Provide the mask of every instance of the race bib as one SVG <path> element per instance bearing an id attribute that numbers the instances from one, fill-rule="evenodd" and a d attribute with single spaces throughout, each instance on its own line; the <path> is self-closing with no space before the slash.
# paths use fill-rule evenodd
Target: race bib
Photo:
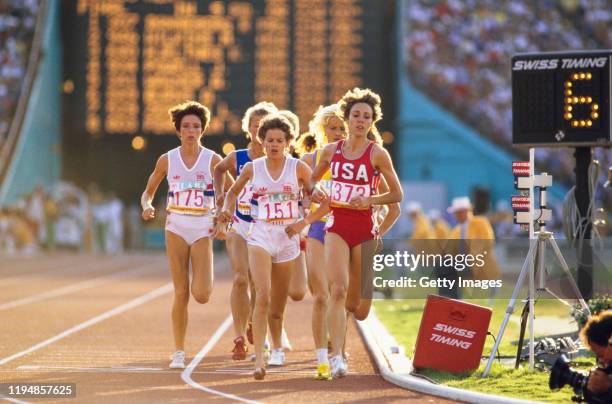
<path id="1" fill-rule="evenodd" d="M 250 216 L 251 212 L 252 187 L 250 183 L 244 187 L 239 196 L 237 200 L 237 210 L 240 214 Z"/>
<path id="2" fill-rule="evenodd" d="M 356 196 L 369 197 L 371 194 L 369 184 L 359 185 L 346 183 L 338 181 L 332 181 L 330 196 L 332 206 L 351 208 L 349 203 L 352 198 Z"/>
<path id="3" fill-rule="evenodd" d="M 284 199 L 285 194 L 271 194 L 258 197 L 258 213 L 257 220 L 268 221 L 294 219 L 299 218 L 298 201 L 296 198 Z"/>
<path id="4" fill-rule="evenodd" d="M 206 195 L 204 188 L 188 188 L 184 189 L 177 186 L 171 186 L 168 196 L 167 210 L 172 212 L 191 215 L 201 216 L 210 214 L 214 207 L 214 197 Z"/>

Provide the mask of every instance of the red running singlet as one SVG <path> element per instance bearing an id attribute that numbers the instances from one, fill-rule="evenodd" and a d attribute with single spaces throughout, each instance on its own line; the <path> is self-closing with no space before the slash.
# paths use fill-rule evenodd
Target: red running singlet
<path id="1" fill-rule="evenodd" d="M 373 141 L 367 146 L 361 156 L 355 159 L 349 159 L 344 156 L 342 150 L 345 140 L 338 142 L 330 163 L 330 168 L 332 180 L 330 199 L 331 217 L 327 224 L 327 231 L 338 234 L 351 248 L 375 237 L 374 224 L 371 207 L 364 209 L 356 209 L 351 207 L 349 203 L 354 196 L 370 196 L 375 194 L 380 180 L 379 172 L 374 168 L 371 162 L 371 155 L 374 145 Z"/>

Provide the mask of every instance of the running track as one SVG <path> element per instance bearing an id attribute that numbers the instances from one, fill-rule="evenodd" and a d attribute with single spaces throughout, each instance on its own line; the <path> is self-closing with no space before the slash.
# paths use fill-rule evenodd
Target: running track
<path id="1" fill-rule="evenodd" d="M 164 255 L 156 253 L 108 256 L 57 254 L 28 258 L 0 257 L 0 382 L 41 383 L 76 383 L 77 399 L 25 399 L 13 402 L 215 402 L 288 402 L 292 403 L 355 402 L 450 402 L 443 399 L 405 390 L 386 382 L 377 374 L 354 324 L 350 322 L 347 343 L 349 358 L 348 378 L 327 382 L 312 380 L 315 365 L 310 326 L 311 301 L 309 296 L 302 302 L 289 302 L 285 318 L 286 329 L 295 350 L 287 354 L 287 366 L 279 369 L 270 368 L 264 382 L 253 381 L 251 361 L 233 362 L 230 356 L 233 336 L 229 305 L 231 278 L 227 259 L 220 255 L 215 256 L 215 289 L 210 302 L 204 306 L 190 300 L 186 350 L 188 367 L 183 371 L 166 369 L 173 346 L 169 313 L 172 300 L 172 289 Z"/>

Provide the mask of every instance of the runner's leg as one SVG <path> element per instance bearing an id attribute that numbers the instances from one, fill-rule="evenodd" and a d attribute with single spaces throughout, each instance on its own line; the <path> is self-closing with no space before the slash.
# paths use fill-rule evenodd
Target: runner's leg
<path id="1" fill-rule="evenodd" d="M 191 293 L 195 300 L 199 303 L 203 304 L 208 302 L 212 293 L 214 280 L 213 261 L 213 256 L 212 241 L 210 237 L 205 237 L 196 241 L 191 247 L 192 278 Z"/>
<path id="2" fill-rule="evenodd" d="M 165 231 L 167 256 L 174 287 L 174 297 L 172 309 L 172 318 L 173 332 L 176 350 L 184 351 L 184 346 L 186 330 L 188 320 L 187 307 L 189 299 L 189 245 L 179 236 L 169 231 Z"/>

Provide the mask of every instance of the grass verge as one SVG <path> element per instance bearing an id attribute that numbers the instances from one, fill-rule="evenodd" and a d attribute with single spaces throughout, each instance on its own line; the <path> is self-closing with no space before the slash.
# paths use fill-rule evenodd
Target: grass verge
<path id="1" fill-rule="evenodd" d="M 572 389 L 567 386 L 559 391 L 550 391 L 548 387 L 549 373 L 541 370 L 529 371 L 528 364 L 515 370 L 513 365 L 504 365 L 495 361 L 489 378 L 480 378 L 486 364 L 483 362 L 477 371 L 457 374 L 432 370 L 422 370 L 421 374 L 439 383 L 454 387 L 486 393 L 550 403 L 571 403 Z M 408 299 L 404 300 L 389 300 L 373 302 L 378 317 L 388 330 L 405 349 L 408 356 L 412 357 L 425 302 L 423 299 Z M 499 348 L 500 356 L 515 356 L 517 347 L 512 343 L 518 339 L 521 307 L 517 304 L 515 312 L 511 317 Z M 558 319 L 560 323 L 567 323 L 571 321 L 567 307 L 555 300 L 543 300 L 536 304 L 536 318 Z M 504 317 L 507 300 L 495 299 L 490 306 L 494 310 L 489 329 L 496 336 Z M 581 369 L 589 369 L 595 365 L 595 358 L 583 358 L 574 366 Z M 488 357 L 493 347 L 494 339 L 488 336 L 482 356 Z M 486 306 L 488 301 L 476 300 L 468 302 Z M 539 334 L 536 327 L 536 336 L 549 334 Z"/>

